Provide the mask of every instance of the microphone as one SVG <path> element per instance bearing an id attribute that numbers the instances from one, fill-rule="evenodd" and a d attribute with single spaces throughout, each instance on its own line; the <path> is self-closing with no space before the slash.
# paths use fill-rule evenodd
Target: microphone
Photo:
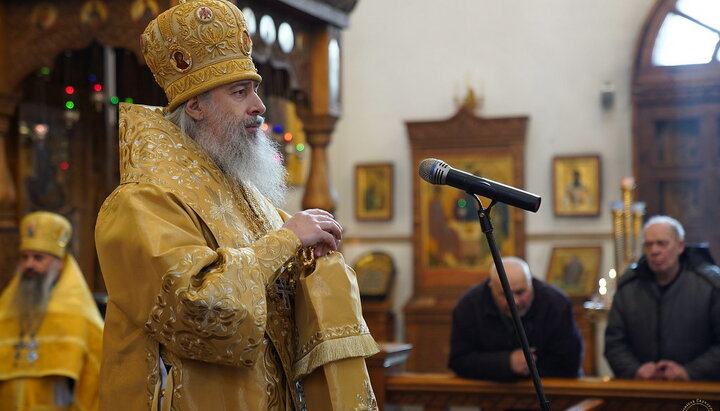
<path id="1" fill-rule="evenodd" d="M 451 167 L 446 163 L 440 160 L 432 158 L 428 158 L 421 162 L 419 168 L 419 176 L 424 180 L 432 184 L 439 185 L 448 185 L 465 191 L 471 194 L 475 194 L 525 210 L 533 212 L 537 212 L 540 206 L 541 201 L 541 197 L 526 191 L 468 173 Z"/>

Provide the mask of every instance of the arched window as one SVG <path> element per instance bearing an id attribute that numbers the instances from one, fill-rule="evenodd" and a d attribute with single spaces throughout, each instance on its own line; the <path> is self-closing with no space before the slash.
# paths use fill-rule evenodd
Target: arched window
<path id="1" fill-rule="evenodd" d="M 633 83 L 633 147 L 634 171 L 637 178 L 640 199 L 647 202 L 648 215 L 665 214 L 678 218 L 686 226 L 689 242 L 710 241 L 714 256 L 720 256 L 720 233 L 707 222 L 720 220 L 720 46 L 720 0 L 659 0 L 649 16 L 640 38 L 635 64 Z"/>
<path id="2" fill-rule="evenodd" d="M 675 66 L 705 64 L 719 61 L 718 44 L 720 44 L 720 0 L 679 0 L 666 15 L 659 29 L 652 52 L 652 64 L 659 66 Z"/>

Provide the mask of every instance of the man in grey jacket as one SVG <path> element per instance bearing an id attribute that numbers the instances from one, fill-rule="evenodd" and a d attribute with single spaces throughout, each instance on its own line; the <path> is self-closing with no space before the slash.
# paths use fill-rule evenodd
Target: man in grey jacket
<path id="1" fill-rule="evenodd" d="M 643 246 L 644 256 L 621 276 L 613 302 L 605 335 L 605 355 L 616 377 L 655 380 L 720 380 L 720 268 L 715 265 L 706 249 L 685 246 L 685 233 L 681 224 L 675 219 L 665 216 L 654 216 L 648 220 L 643 229 Z"/>

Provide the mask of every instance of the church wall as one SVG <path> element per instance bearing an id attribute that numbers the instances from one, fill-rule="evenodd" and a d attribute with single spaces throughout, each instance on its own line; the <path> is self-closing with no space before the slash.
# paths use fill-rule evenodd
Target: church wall
<path id="1" fill-rule="evenodd" d="M 332 180 L 338 196 L 336 215 L 345 228 L 344 251 L 349 264 L 362 252 L 380 249 L 392 254 L 399 269 L 395 287 L 395 310 L 401 322 L 402 308 L 413 293 L 412 245 L 412 179 L 419 178 L 411 159 L 405 121 L 446 119 L 457 111 L 456 103 L 470 86 L 484 100 L 478 114 L 486 117 L 526 115 L 530 118 L 526 140 L 525 189 L 544 197 L 540 212 L 526 214 L 526 257 L 536 277 L 545 278 L 552 247 L 572 245 L 603 245 L 602 274 L 614 266 L 609 202 L 620 199 L 619 179 L 631 175 L 631 72 L 637 39 L 654 0 L 595 0 L 583 2 L 560 0 L 551 2 L 464 0 L 441 2 L 426 0 L 403 1 L 363 0 L 358 3 L 342 41 L 342 119 L 338 122 L 329 151 Z M 554 217 L 552 203 L 552 160 L 555 155 L 599 153 L 602 163 L 601 216 L 580 218 Z M 354 164 L 389 161 L 395 168 L 395 207 L 392 221 L 363 223 L 354 219 Z M 616 88 L 614 107 L 604 110 L 600 103 L 600 89 L 609 80 Z M 295 192 L 287 208 L 299 208 L 300 195 Z M 397 326 L 397 337 L 402 340 L 402 322 Z"/>

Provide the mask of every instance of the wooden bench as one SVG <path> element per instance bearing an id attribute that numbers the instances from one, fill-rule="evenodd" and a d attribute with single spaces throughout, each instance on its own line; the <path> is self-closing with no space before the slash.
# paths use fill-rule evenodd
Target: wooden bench
<path id="1" fill-rule="evenodd" d="M 553 410 L 653 410 L 681 411 L 685 408 L 689 410 L 706 410 L 703 406 L 691 408 L 692 401 L 701 400 L 715 410 L 720 410 L 720 382 L 685 382 L 618 380 L 602 378 L 563 379 L 547 378 L 542 380 L 543 388 Z M 531 380 L 508 383 L 464 379 L 448 374 L 401 373 L 386 376 L 384 388 L 378 387 L 385 400 L 385 404 L 402 405 L 421 405 L 427 411 L 438 411 L 450 406 L 470 406 L 481 407 L 483 411 L 514 409 L 540 409 L 535 389 Z"/>

